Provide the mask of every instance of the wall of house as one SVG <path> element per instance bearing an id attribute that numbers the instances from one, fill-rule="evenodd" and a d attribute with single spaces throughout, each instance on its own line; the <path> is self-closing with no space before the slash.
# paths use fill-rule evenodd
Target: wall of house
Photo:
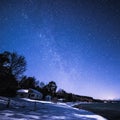
<path id="1" fill-rule="evenodd" d="M 28 93 L 23 92 L 19 92 L 17 93 L 17 97 L 26 98 L 34 99 L 38 99 L 38 100 L 42 99 L 43 96 L 42 93 L 39 92 L 35 90 L 31 89 L 29 89 Z"/>
<path id="2" fill-rule="evenodd" d="M 26 98 L 28 97 L 28 94 L 26 93 L 17 93 L 17 97 Z"/>

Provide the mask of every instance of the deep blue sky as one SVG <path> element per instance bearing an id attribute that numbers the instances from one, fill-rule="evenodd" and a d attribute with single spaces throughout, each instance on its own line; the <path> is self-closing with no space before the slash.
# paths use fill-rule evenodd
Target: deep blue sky
<path id="1" fill-rule="evenodd" d="M 56 82 L 58 86 L 58 88 L 62 88 L 68 92 L 76 93 L 76 94 L 92 96 L 92 97 L 97 98 L 107 99 L 120 98 L 120 33 L 120 0 L 0 0 L 0 52 L 6 51 L 15 52 L 21 55 L 25 56 L 27 63 L 27 70 L 25 74 L 29 76 L 35 76 L 37 80 L 47 83 L 52 80 Z"/>

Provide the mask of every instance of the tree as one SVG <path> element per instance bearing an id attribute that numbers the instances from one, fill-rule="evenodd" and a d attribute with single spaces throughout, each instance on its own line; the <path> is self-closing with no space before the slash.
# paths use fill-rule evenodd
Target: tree
<path id="1" fill-rule="evenodd" d="M 8 52 L 4 52 L 3 55 L 6 60 L 6 62 L 4 62 L 4 66 L 6 66 L 11 74 L 15 76 L 17 78 L 18 78 L 25 72 L 26 68 L 26 62 L 24 57 L 19 55 L 18 54 L 14 52 L 12 53 Z"/>
<path id="2" fill-rule="evenodd" d="M 5 73 L 7 74 L 1 74 L 0 77 L 0 95 L 5 96 L 9 96 L 10 97 L 15 96 L 18 83 L 13 75 L 9 73 Z"/>
<path id="3" fill-rule="evenodd" d="M 7 53 L 5 51 L 4 53 L 0 54 L 0 78 L 3 74 L 4 75 L 9 73 L 8 65 L 7 65 L 9 61 L 8 56 L 7 58 Z"/>
<path id="4" fill-rule="evenodd" d="M 2 95 L 9 96 L 7 95 L 14 96 L 15 94 L 15 92 L 17 88 L 18 83 L 17 80 L 22 74 L 25 70 L 26 66 L 26 62 L 24 57 L 17 54 L 17 53 L 4 52 L 0 54 L 0 95 Z"/>
<path id="5" fill-rule="evenodd" d="M 44 94 L 46 90 L 44 89 L 45 85 L 45 83 L 43 82 L 36 81 L 36 85 L 35 89 L 40 92 Z M 43 96 L 44 98 L 44 95 Z"/>
<path id="6" fill-rule="evenodd" d="M 36 86 L 36 79 L 33 77 L 28 77 L 24 76 L 20 82 L 19 81 L 20 88 L 28 89 L 31 88 L 35 88 Z"/>
<path id="7" fill-rule="evenodd" d="M 39 87 L 42 89 L 45 85 L 45 83 L 44 82 L 40 82 Z"/>
<path id="8" fill-rule="evenodd" d="M 56 91 L 57 87 L 56 83 L 53 81 L 50 82 L 45 86 L 46 90 L 48 93 L 49 94 L 52 96 L 55 96 Z"/>
<path id="9" fill-rule="evenodd" d="M 64 99 L 67 93 L 65 90 L 61 89 L 59 89 L 56 94 L 57 94 L 57 96 L 59 99 L 62 98 Z"/>

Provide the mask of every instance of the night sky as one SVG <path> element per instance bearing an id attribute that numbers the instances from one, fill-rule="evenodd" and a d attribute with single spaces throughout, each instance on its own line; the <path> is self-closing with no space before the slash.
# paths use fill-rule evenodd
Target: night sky
<path id="1" fill-rule="evenodd" d="M 81 95 L 91 96 L 95 98 L 106 99 L 115 99 L 120 98 L 120 0 L 0 0 L 0 53 L 5 51 L 16 52 L 21 55 L 25 56 L 27 63 L 27 70 L 24 74 L 30 76 L 35 76 L 37 80 L 47 83 L 50 81 L 55 81 L 59 88 L 61 88 L 68 92 L 70 92 Z"/>

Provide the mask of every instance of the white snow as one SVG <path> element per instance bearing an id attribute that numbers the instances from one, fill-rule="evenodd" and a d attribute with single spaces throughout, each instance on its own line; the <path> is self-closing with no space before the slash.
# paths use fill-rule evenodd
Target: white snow
<path id="1" fill-rule="evenodd" d="M 27 89 L 20 89 L 18 90 L 17 91 L 17 92 L 24 93 L 28 93 L 29 90 Z"/>
<path id="2" fill-rule="evenodd" d="M 80 110 L 72 107 L 64 103 L 54 103 L 46 101 L 41 101 L 26 99 L 14 99 L 12 100 L 11 101 L 10 108 L 8 109 L 7 110 L 5 104 L 3 105 L 2 106 L 3 102 L 1 99 L 0 104 L 0 120 L 106 120 L 106 119 L 100 116 L 84 110 Z"/>

